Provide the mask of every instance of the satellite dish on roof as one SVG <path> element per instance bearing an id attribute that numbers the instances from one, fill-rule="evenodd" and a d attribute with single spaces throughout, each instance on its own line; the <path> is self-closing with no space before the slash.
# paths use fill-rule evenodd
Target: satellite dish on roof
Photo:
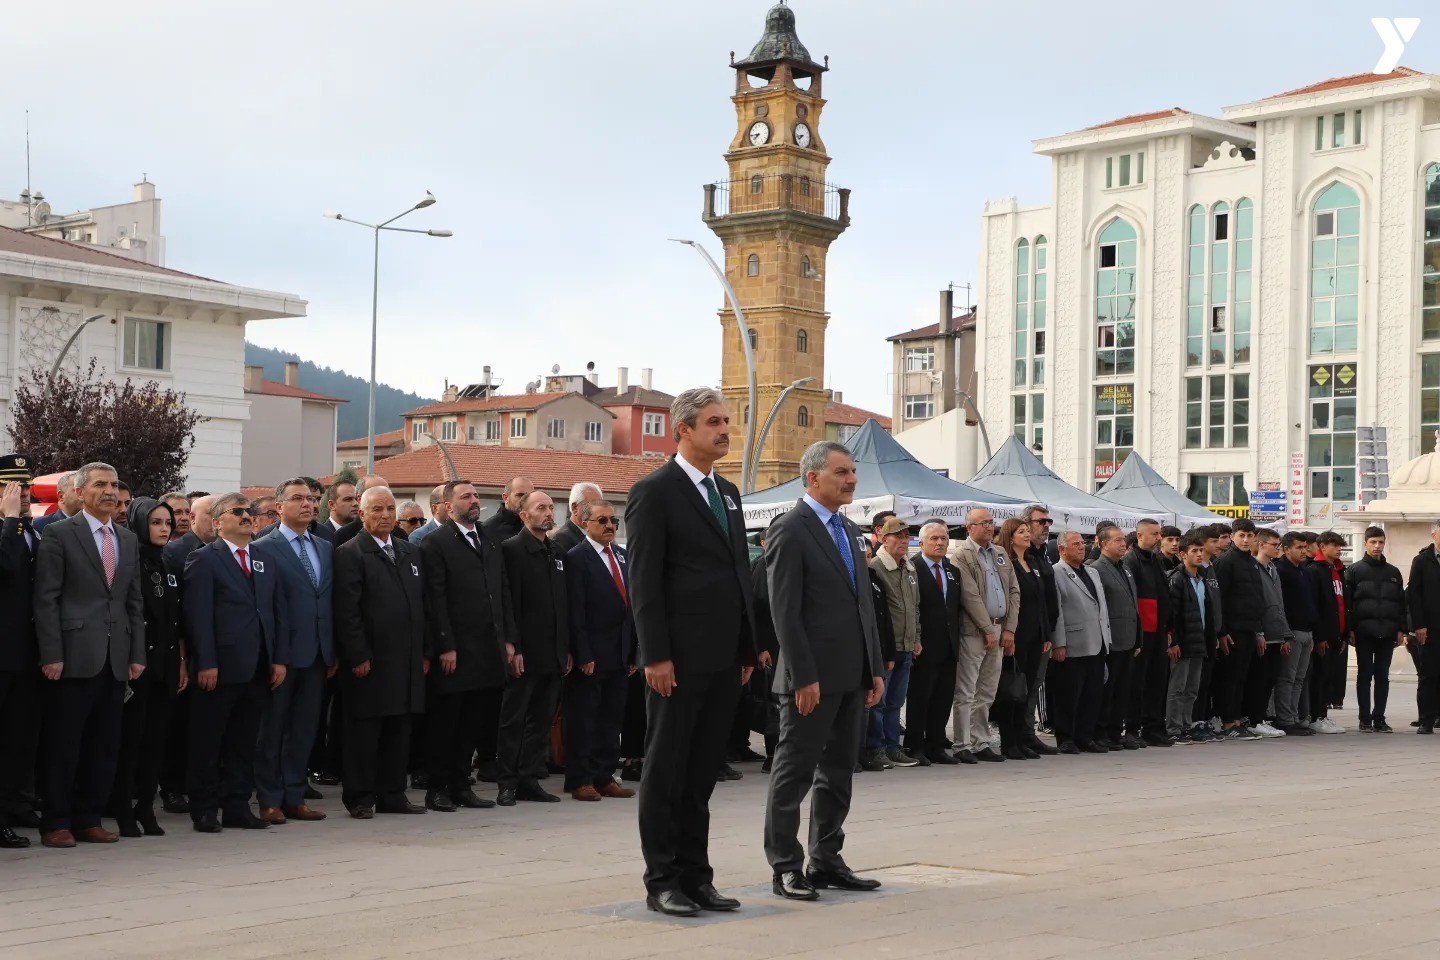
<path id="1" fill-rule="evenodd" d="M 595 364 L 592 360 L 592 362 L 587 362 L 586 368 L 587 372 L 593 372 L 595 368 Z"/>
<path id="2" fill-rule="evenodd" d="M 559 375 L 561 368 L 559 364 L 553 364 L 551 371 L 553 375 Z"/>

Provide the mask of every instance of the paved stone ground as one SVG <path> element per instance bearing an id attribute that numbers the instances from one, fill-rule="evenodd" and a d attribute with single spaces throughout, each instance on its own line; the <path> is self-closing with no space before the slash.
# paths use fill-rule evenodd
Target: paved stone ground
<path id="1" fill-rule="evenodd" d="M 1397 734 L 1313 737 L 865 775 L 859 779 L 846 853 L 852 867 L 885 878 L 884 891 L 869 895 L 825 894 L 821 904 L 788 904 L 771 897 L 760 839 L 765 779 L 751 763 L 742 781 L 719 786 L 713 807 L 712 853 L 721 887 L 745 899 L 741 913 L 690 921 L 665 921 L 642 910 L 634 801 L 607 801 L 357 821 L 332 816 L 339 802 L 322 801 L 332 820 L 215 837 L 193 834 L 184 818 L 168 817 L 172 836 L 68 851 L 32 850 L 0 857 L 0 958 L 208 958 L 583 957 L 587 960 L 672 956 L 725 960 L 768 957 L 1127 958 L 1434 958 L 1440 955 L 1440 923 L 1433 886 L 1440 845 L 1436 806 L 1440 737 L 1413 737 L 1414 689 L 1407 657 L 1399 656 L 1390 714 Z M 1341 722 L 1354 727 L 1353 689 Z"/>

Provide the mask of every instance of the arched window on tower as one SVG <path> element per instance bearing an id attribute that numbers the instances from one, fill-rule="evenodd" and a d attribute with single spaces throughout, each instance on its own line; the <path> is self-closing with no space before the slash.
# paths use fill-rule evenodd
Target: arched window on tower
<path id="1" fill-rule="evenodd" d="M 799 180 L 800 188 L 800 192 L 802 196 L 807 197 L 811 196 L 811 179 L 807 176 L 801 176 Z"/>
<path id="2" fill-rule="evenodd" d="M 798 408 L 797 415 L 797 426 L 802 427 L 808 427 L 810 418 L 808 408 L 802 405 Z"/>
<path id="3" fill-rule="evenodd" d="M 800 274 L 802 278 L 810 279 L 813 275 L 812 262 L 808 255 L 803 255 L 801 259 L 800 268 Z"/>
<path id="4" fill-rule="evenodd" d="M 796 337 L 796 347 L 797 353 L 808 353 L 808 332 L 802 329 L 797 332 Z"/>
<path id="5" fill-rule="evenodd" d="M 755 277 L 759 275 L 759 269 L 760 263 L 758 254 L 751 253 L 747 259 L 747 276 L 751 277 Z"/>
<path id="6" fill-rule="evenodd" d="M 763 193 L 764 185 L 764 176 L 756 174 L 750 178 L 750 192 L 753 194 L 759 194 Z"/>

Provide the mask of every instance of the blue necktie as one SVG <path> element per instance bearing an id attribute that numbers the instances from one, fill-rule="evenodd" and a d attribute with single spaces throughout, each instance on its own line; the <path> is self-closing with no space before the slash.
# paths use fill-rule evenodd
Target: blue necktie
<path id="1" fill-rule="evenodd" d="M 828 526 L 849 575 L 850 584 L 853 590 L 855 586 L 855 567 L 849 543 L 849 538 L 842 521 L 838 514 L 832 514 Z"/>
<path id="2" fill-rule="evenodd" d="M 308 538 L 302 535 L 293 540 L 300 560 L 304 569 L 312 583 L 312 587 L 318 588 L 318 575 L 309 557 L 306 547 Z"/>

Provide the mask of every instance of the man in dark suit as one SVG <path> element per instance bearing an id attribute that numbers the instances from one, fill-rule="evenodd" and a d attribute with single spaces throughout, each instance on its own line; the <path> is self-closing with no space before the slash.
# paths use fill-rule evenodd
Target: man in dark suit
<path id="1" fill-rule="evenodd" d="M 56 485 L 59 502 L 59 509 L 43 517 L 35 519 L 33 523 L 33 531 L 38 537 L 49 524 L 72 517 L 82 509 L 81 489 L 77 485 L 79 474 L 75 472 L 61 476 Z"/>
<path id="2" fill-rule="evenodd" d="M 359 498 L 355 484 L 345 481 L 336 481 L 328 489 L 325 494 L 328 516 L 324 522 L 317 524 L 316 535 L 334 544 L 338 533 L 352 522 L 357 517 Z"/>
<path id="3" fill-rule="evenodd" d="M 415 547 L 395 536 L 396 502 L 388 487 L 373 487 L 361 496 L 361 515 L 364 532 L 335 550 L 335 636 L 341 667 L 344 732 L 344 784 L 342 800 L 354 819 L 372 819 L 375 813 L 424 814 L 425 807 L 410 802 L 405 793 L 413 716 L 425 710 L 425 675 L 430 665 L 425 656 L 425 608 L 420 554 Z"/>
<path id="4" fill-rule="evenodd" d="M 565 556 L 569 605 L 571 650 L 574 666 L 565 688 L 565 788 L 576 800 L 595 801 L 605 797 L 627 799 L 636 795 L 616 782 L 613 775 L 619 763 L 621 731 L 625 714 L 628 677 L 634 674 L 634 624 L 630 609 L 627 564 L 623 550 L 614 544 L 619 522 L 613 506 L 602 499 L 582 503 L 578 519 L 587 536 Z"/>
<path id="5" fill-rule="evenodd" d="M 272 550 L 251 542 L 254 519 L 248 499 L 241 493 L 218 494 L 211 509 L 218 539 L 188 557 L 184 574 L 183 607 L 195 690 L 191 696 L 188 771 L 189 812 L 196 832 L 217 833 L 223 828 L 264 829 L 269 823 L 253 814 L 248 803 L 256 782 L 256 746 L 268 693 L 283 685 L 290 660 L 291 629 L 286 588 Z"/>
<path id="6" fill-rule="evenodd" d="M 752 588 L 739 490 L 715 474 L 712 466 L 729 452 L 730 416 L 722 395 L 713 388 L 694 388 L 678 395 L 670 410 L 678 447 L 676 457 L 635 485 L 626 508 L 632 608 L 646 681 L 648 725 L 639 804 L 639 824 L 648 908 L 672 916 L 691 916 L 701 909 L 734 910 L 740 903 L 717 892 L 708 856 L 709 801 L 724 753 L 741 685 L 748 680 L 755 660 Z"/>
<path id="7" fill-rule="evenodd" d="M 551 540 L 563 556 L 585 539 L 586 533 L 580 519 L 580 510 L 584 503 L 603 500 L 603 493 L 598 485 L 588 482 L 581 482 L 573 485 L 569 497 L 569 514 L 565 523 L 551 535 Z"/>
<path id="8" fill-rule="evenodd" d="M 347 523 L 337 529 L 333 543 L 338 548 L 356 537 L 365 529 L 362 506 L 357 514 Z M 359 503 L 363 498 L 363 494 L 370 489 L 389 489 L 388 481 L 384 477 L 376 475 L 362 478 L 354 489 Z M 397 524 L 391 532 L 391 536 L 402 541 L 408 541 L 408 532 L 398 522 L 398 511 L 397 514 Z"/>
<path id="9" fill-rule="evenodd" d="M 38 676 L 35 669 L 38 659 L 33 610 L 35 557 L 38 540 L 31 528 L 29 486 L 31 479 L 31 458 L 23 453 L 0 457 L 0 554 L 0 607 L 7 625 L 0 633 L 0 849 L 29 848 L 30 840 L 13 832 L 15 827 L 35 827 L 38 823 L 33 807 L 35 795 L 35 764 L 38 730 Z"/>
<path id="10" fill-rule="evenodd" d="M 493 744 L 507 672 L 507 661 L 514 648 L 515 626 L 506 572 L 499 545 L 477 526 L 480 510 L 479 495 L 472 483 L 458 479 L 445 485 L 442 494 L 448 518 L 418 546 L 424 565 L 427 621 L 426 650 L 431 663 L 426 701 L 428 772 L 426 807 L 445 813 L 461 808 L 490 808 L 495 802 L 476 796 L 468 780 L 479 732 L 488 730 L 488 740 Z"/>
<path id="11" fill-rule="evenodd" d="M 113 786 L 120 740 L 125 684 L 143 673 L 146 657 L 138 546 L 135 536 L 112 522 L 119 498 L 119 477 L 111 465 L 91 462 L 77 472 L 83 507 L 77 515 L 51 525 L 37 548 L 34 607 L 41 671 L 46 680 L 42 724 L 42 844 L 53 847 L 73 847 L 77 842 L 116 843 L 118 836 L 100 825 L 100 815 Z"/>
<path id="12" fill-rule="evenodd" d="M 516 627 L 514 638 L 514 656 L 510 658 L 510 679 L 504 691 L 498 733 L 499 789 L 497 801 L 501 806 L 513 805 L 519 800 L 558 802 L 559 798 L 540 787 L 539 779 L 545 771 L 547 743 L 564 678 L 573 664 L 569 653 L 569 606 L 566 593 L 564 557 L 546 535 L 554 528 L 553 502 L 547 494 L 538 491 L 523 498 L 519 509 L 526 529 L 501 545 Z"/>
<path id="13" fill-rule="evenodd" d="M 312 535 L 311 523 L 320 501 L 303 477 L 281 482 L 275 495 L 281 520 L 276 529 L 255 542 L 274 556 L 277 573 L 284 581 L 290 637 L 290 661 L 285 682 L 268 695 L 256 750 L 255 781 L 260 818 L 272 823 L 324 820 L 325 814 L 307 807 L 308 763 L 318 728 L 324 685 L 336 670 L 333 630 L 333 549 L 329 542 Z"/>
<path id="14" fill-rule="evenodd" d="M 519 517 L 518 510 L 521 499 L 534 491 L 534 485 L 528 478 L 515 477 L 502 489 L 502 501 L 496 512 L 483 522 L 483 530 L 490 535 L 494 542 L 501 543 L 524 530 L 524 521 Z"/>
<path id="15" fill-rule="evenodd" d="M 857 476 L 851 452 L 838 442 L 820 441 L 808 447 L 799 465 L 806 491 L 800 502 L 769 529 L 765 551 L 770 604 L 780 648 L 773 692 L 780 696 L 780 731 L 766 803 L 765 851 L 774 875 L 772 886 L 775 895 L 794 900 L 817 900 L 817 888 L 875 890 L 881 882 L 856 876 L 842 859 L 843 825 L 850 806 L 853 774 L 861 744 L 865 712 L 883 696 L 884 668 L 862 530 L 838 513 L 853 497 Z M 812 791 L 809 867 L 798 836 L 801 801 Z"/>
<path id="16" fill-rule="evenodd" d="M 918 580 L 920 631 L 923 651 L 914 658 L 906 709 L 905 748 L 923 767 L 933 764 L 952 765 L 960 762 L 945 751 L 945 726 L 952 708 L 960 647 L 961 587 L 958 573 L 946 558 L 949 537 L 947 525 L 940 521 L 930 521 L 921 527 L 919 534 L 921 553 L 910 560 Z"/>

